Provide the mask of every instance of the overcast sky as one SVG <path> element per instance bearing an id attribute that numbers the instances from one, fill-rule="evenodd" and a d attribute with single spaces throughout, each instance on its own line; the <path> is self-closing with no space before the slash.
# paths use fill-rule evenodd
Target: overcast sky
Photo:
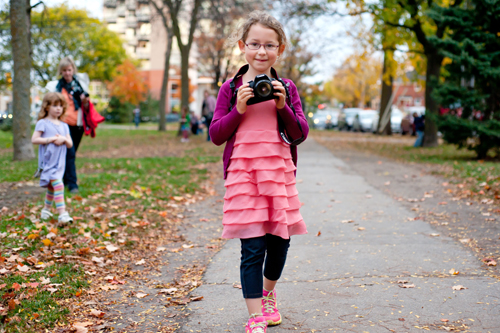
<path id="1" fill-rule="evenodd" d="M 44 0 L 48 7 L 49 6 L 60 4 L 66 2 L 72 7 L 80 8 L 85 9 L 93 16 L 102 19 L 102 12 L 103 0 L 65 0 L 67 1 L 61 0 Z"/>
<path id="2" fill-rule="evenodd" d="M 315 66 L 318 73 L 314 77 L 306 79 L 310 83 L 321 81 L 325 81 L 330 79 L 334 72 L 336 67 L 340 66 L 342 62 L 347 56 L 353 52 L 353 43 L 352 39 L 347 37 L 346 31 L 350 29 L 350 18 L 331 17 L 318 20 L 310 30 L 316 32 L 321 31 L 321 41 L 318 41 L 318 45 L 322 50 L 322 54 L 321 58 L 315 60 Z M 65 2 L 74 7 L 85 9 L 93 16 L 102 19 L 102 12 L 103 0 L 43 0 L 49 6 L 60 4 Z"/>

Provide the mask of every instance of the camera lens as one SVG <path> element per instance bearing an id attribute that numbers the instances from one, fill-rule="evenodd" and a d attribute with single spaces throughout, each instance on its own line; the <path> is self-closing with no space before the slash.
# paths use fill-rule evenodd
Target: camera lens
<path id="1" fill-rule="evenodd" d="M 270 82 L 268 81 L 260 81 L 262 82 L 258 82 L 254 89 L 256 95 L 260 96 L 261 97 L 266 97 L 270 95 L 272 91 L 272 86 Z"/>

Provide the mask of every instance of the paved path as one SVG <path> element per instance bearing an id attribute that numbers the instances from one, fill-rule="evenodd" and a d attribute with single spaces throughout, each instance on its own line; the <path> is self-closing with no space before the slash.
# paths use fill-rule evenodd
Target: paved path
<path id="1" fill-rule="evenodd" d="M 436 231 L 428 224 L 420 220 L 408 220 L 416 214 L 369 184 L 343 162 L 313 140 L 307 140 L 299 149 L 298 189 L 303 206 L 301 210 L 309 230 L 309 235 L 293 237 L 286 267 L 282 279 L 277 288 L 280 309 L 284 318 L 281 326 L 268 328 L 268 332 L 410 332 L 435 331 L 500 332 L 500 286 L 497 279 L 487 276 L 476 257 L 460 244 L 450 238 L 432 236 Z M 240 290 L 232 286 L 239 283 L 239 240 L 231 240 L 213 259 L 207 270 L 204 285 L 196 290 L 196 294 L 204 296 L 203 301 L 191 303 L 192 315 L 180 332 L 243 332 L 247 314 Z M 458 275 L 448 274 L 451 269 L 459 271 Z M 453 290 L 459 284 L 468 289 Z M 414 284 L 414 288 L 400 287 Z M 347 219 L 355 222 L 344 223 Z"/>

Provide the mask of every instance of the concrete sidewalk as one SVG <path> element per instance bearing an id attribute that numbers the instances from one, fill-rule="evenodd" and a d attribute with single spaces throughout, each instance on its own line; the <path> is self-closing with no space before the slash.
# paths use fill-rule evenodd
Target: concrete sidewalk
<path id="1" fill-rule="evenodd" d="M 268 328 L 268 332 L 419 332 L 423 331 L 500 332 L 500 286 L 497 279 L 488 277 L 473 254 L 450 238 L 432 236 L 437 232 L 428 224 L 420 220 L 409 220 L 416 215 L 396 201 L 372 187 L 359 175 L 349 170 L 348 166 L 310 138 L 299 147 L 299 166 L 297 176 L 299 195 L 304 204 L 301 211 L 308 227 L 309 235 L 292 237 L 287 264 L 277 289 L 279 308 L 284 320 L 281 325 Z M 239 284 L 240 240 L 231 240 L 214 258 L 207 270 L 204 284 L 195 293 L 204 297 L 203 301 L 189 304 L 193 313 L 180 332 L 244 332 L 247 313 L 240 289 L 234 288 L 232 284 Z M 451 287 L 460 285 L 468 289 L 455 290 Z M 449 274 L 450 269 L 460 271 L 458 275 Z"/>

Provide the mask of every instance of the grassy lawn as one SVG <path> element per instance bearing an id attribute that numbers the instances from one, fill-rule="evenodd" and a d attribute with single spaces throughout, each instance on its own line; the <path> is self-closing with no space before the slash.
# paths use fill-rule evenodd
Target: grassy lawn
<path id="1" fill-rule="evenodd" d="M 367 133 L 358 133 L 331 131 L 321 131 L 314 130 L 309 134 L 319 142 L 333 151 L 338 150 L 352 149 L 394 159 L 406 163 L 425 163 L 431 165 L 436 172 L 450 178 L 451 182 L 459 184 L 468 191 L 470 196 L 484 197 L 494 200 L 500 200 L 500 160 L 475 160 L 475 153 L 464 149 L 459 149 L 455 146 L 442 143 L 438 147 L 428 148 L 414 148 L 413 144 L 416 138 L 397 135 L 390 137 L 383 137 Z"/>
<path id="2" fill-rule="evenodd" d="M 204 195 L 204 182 L 210 175 L 210 171 L 221 158 L 221 149 L 205 141 L 203 136 L 193 137 L 189 143 L 183 145 L 172 130 L 164 133 L 146 130 L 99 129 L 96 139 L 84 138 L 77 156 L 77 163 L 80 191 L 79 195 L 72 196 L 66 193 L 68 210 L 76 220 L 73 224 L 65 227 L 57 226 L 56 221 L 39 221 L 39 213 L 43 204 L 43 196 L 0 210 L 0 273 L 2 278 L 0 284 L 0 331 L 13 332 L 40 332 L 58 325 L 67 325 L 70 305 L 86 295 L 86 291 L 102 280 L 98 266 L 105 262 L 111 266 L 117 256 L 131 256 L 129 252 L 141 247 L 145 235 L 153 231 L 160 236 L 174 233 L 178 206 L 185 202 L 191 201 Z M 3 151 L 0 155 L 0 182 L 34 182 L 33 176 L 37 161 L 13 162 L 11 152 Z M 8 148 L 11 141 L 8 133 L 0 132 L 0 147 Z"/>

